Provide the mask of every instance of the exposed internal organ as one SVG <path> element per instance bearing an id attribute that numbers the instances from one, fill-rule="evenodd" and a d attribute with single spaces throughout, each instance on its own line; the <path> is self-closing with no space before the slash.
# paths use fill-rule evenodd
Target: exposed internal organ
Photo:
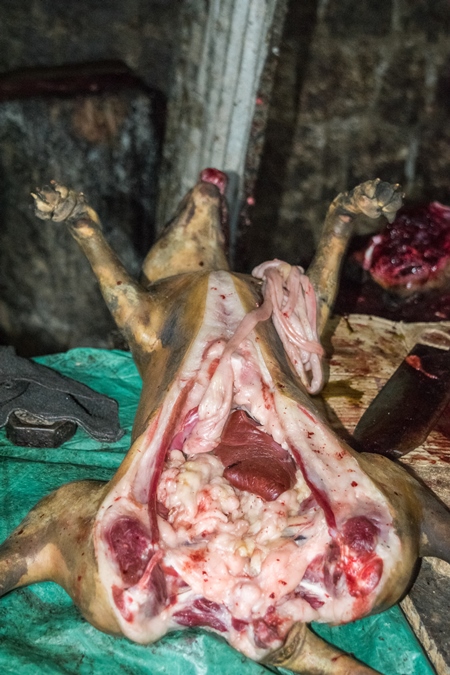
<path id="1" fill-rule="evenodd" d="M 271 316 L 284 348 L 293 366 L 309 393 L 316 393 L 320 391 L 323 385 L 323 375 L 321 359 L 324 353 L 317 336 L 316 325 L 316 300 L 314 290 L 307 276 L 303 274 L 303 268 L 292 266 L 276 259 L 264 263 L 258 266 L 252 271 L 252 275 L 264 280 L 263 288 L 264 302 L 260 308 L 250 313 L 249 317 L 254 316 L 259 321 Z"/>
<path id="2" fill-rule="evenodd" d="M 450 260 L 450 208 L 437 202 L 432 202 L 426 206 L 404 209 L 399 212 L 395 220 L 380 233 L 372 237 L 364 254 L 363 267 L 368 270 L 375 281 L 385 288 L 404 294 L 425 290 L 442 285 L 446 282 L 446 270 Z"/>
<path id="3" fill-rule="evenodd" d="M 138 450 L 127 472 L 105 499 L 98 516 L 95 538 L 100 574 L 124 634 L 139 642 L 151 642 L 179 626 L 202 626 L 219 632 L 238 650 L 256 659 L 282 644 L 294 621 L 346 622 L 369 613 L 400 552 L 386 500 L 360 468 L 357 461 L 320 420 L 304 393 L 304 407 L 277 389 L 268 372 L 253 328 L 241 305 L 229 274 L 223 272 L 211 274 L 204 324 L 179 375 L 169 391 L 154 423 L 136 442 Z M 221 425 L 216 435 L 214 423 Z M 156 494 L 148 492 L 156 484 Z"/>
<path id="4" fill-rule="evenodd" d="M 220 458 L 225 467 L 224 476 L 233 487 L 253 493 L 268 501 L 272 501 L 278 498 L 281 494 L 294 486 L 296 467 L 290 454 L 259 428 L 255 422 L 242 410 L 232 412 L 224 429 L 220 443 L 213 452 Z"/>

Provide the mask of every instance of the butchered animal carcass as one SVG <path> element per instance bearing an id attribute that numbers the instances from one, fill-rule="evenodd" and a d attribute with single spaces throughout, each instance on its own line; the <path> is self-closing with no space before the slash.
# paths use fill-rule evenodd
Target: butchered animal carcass
<path id="1" fill-rule="evenodd" d="M 307 277 L 302 270 L 276 260 L 260 265 L 251 276 L 231 272 L 224 251 L 224 173 L 207 169 L 145 259 L 141 284 L 131 278 L 104 239 L 98 216 L 81 195 L 57 184 L 36 194 L 37 216 L 66 224 L 89 259 L 110 310 L 129 343 L 143 381 L 143 391 L 134 426 L 132 446 L 114 478 L 107 484 L 84 481 L 66 485 L 40 502 L 0 548 L 0 592 L 45 579 L 54 580 L 66 589 L 86 619 L 99 629 L 146 644 L 181 626 L 201 626 L 223 635 L 233 647 L 252 658 L 307 673 L 374 673 L 316 637 L 305 626 L 311 621 L 346 623 L 394 604 L 412 582 L 417 557 L 426 553 L 449 559 L 443 541 L 450 525 L 447 511 L 403 469 L 384 457 L 354 453 L 323 421 L 311 398 L 322 387 L 320 336 L 335 295 L 340 265 L 357 213 L 391 218 L 401 203 L 398 188 L 376 179 L 338 196 L 329 209 L 319 249 Z"/>

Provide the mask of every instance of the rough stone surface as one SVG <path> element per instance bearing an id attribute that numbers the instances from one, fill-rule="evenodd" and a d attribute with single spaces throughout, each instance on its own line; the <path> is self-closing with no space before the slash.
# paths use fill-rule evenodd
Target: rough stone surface
<path id="1" fill-rule="evenodd" d="M 0 73 L 18 68 L 42 66 L 47 67 L 107 59 L 121 59 L 151 86 L 167 93 L 170 86 L 172 63 L 178 32 L 179 0 L 107 0 L 79 0 L 54 3 L 50 0 L 3 0 L 1 7 L 0 36 Z"/>
<path id="2" fill-rule="evenodd" d="M 31 190 L 55 178 L 85 192 L 101 215 L 107 236 L 132 272 L 137 272 L 140 262 L 152 240 L 157 182 L 158 144 L 152 119 L 154 100 L 139 91 L 118 92 L 67 99 L 41 98 L 0 104 L 0 218 L 0 342 L 12 344 L 24 355 L 63 350 L 76 345 L 112 346 L 111 333 L 114 328 L 89 267 L 69 235 L 62 228 L 37 221 L 29 209 Z M 180 0 L 77 1 L 55 3 L 48 0 L 4 0 L 1 9 L 0 34 L 0 75 L 8 75 L 18 69 L 55 67 L 120 59 L 151 88 L 169 94 L 172 78 L 172 64 L 178 41 Z"/>
<path id="3" fill-rule="evenodd" d="M 54 179 L 84 192 L 102 219 L 106 236 L 131 273 L 138 274 L 140 263 L 153 239 L 159 143 L 152 120 L 152 97 L 135 89 L 114 94 L 90 95 L 66 99 L 44 97 L 0 104 L 0 319 L 0 342 L 13 345 L 23 355 L 60 351 L 77 346 L 109 347 L 115 345 L 110 333 L 115 329 L 89 265 L 65 226 L 38 220 L 31 209 L 30 192 Z"/>
<path id="4" fill-rule="evenodd" d="M 258 262 L 263 254 L 305 264 L 311 259 L 327 206 L 336 194 L 370 178 L 380 176 L 384 181 L 401 182 L 410 200 L 436 199 L 450 204 L 450 134 L 448 122 L 450 103 L 450 5 L 444 0 L 433 2 L 390 0 L 381 3 L 331 0 L 306 0 L 301 3 L 291 0 L 283 37 L 262 167 L 255 191 L 255 207 L 250 216 L 252 224 L 243 230 L 241 267 L 245 269 Z"/>

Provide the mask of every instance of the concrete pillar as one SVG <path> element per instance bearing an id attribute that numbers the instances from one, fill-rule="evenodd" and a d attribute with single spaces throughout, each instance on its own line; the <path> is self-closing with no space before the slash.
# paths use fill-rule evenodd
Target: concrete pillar
<path id="1" fill-rule="evenodd" d="M 276 9 L 285 0 L 212 0 L 206 3 L 195 0 L 186 0 L 182 6 L 180 20 L 180 42 L 173 87 L 168 106 L 168 117 L 163 167 L 160 184 L 160 197 L 158 222 L 160 227 L 172 216 L 178 202 L 197 180 L 199 172 L 206 167 L 211 166 L 227 172 L 230 178 L 228 194 L 231 218 L 231 242 L 233 246 L 242 194 L 245 161 L 259 84 L 268 53 L 273 46 L 270 42 L 271 29 Z"/>

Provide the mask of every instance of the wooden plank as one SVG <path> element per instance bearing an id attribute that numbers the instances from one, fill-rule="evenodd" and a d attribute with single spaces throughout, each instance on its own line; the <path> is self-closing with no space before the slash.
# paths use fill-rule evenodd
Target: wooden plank
<path id="1" fill-rule="evenodd" d="M 330 321 L 324 341 L 331 375 L 323 393 L 322 410 L 332 427 L 345 438 L 351 434 L 364 411 L 422 334 L 429 329 L 441 331 L 444 339 L 446 334 L 450 334 L 450 323 L 429 324 L 393 322 L 381 318 L 361 315 L 351 315 L 347 317 L 337 317 Z M 417 579 L 409 595 L 401 604 L 403 611 L 437 671 L 438 675 L 450 675 L 450 642 L 446 625 L 450 603 L 450 564 L 431 558 L 425 558 Z M 403 458 L 401 462 L 408 466 L 450 507 L 450 439 L 438 430 L 434 430 L 429 436 L 425 443 Z"/>

